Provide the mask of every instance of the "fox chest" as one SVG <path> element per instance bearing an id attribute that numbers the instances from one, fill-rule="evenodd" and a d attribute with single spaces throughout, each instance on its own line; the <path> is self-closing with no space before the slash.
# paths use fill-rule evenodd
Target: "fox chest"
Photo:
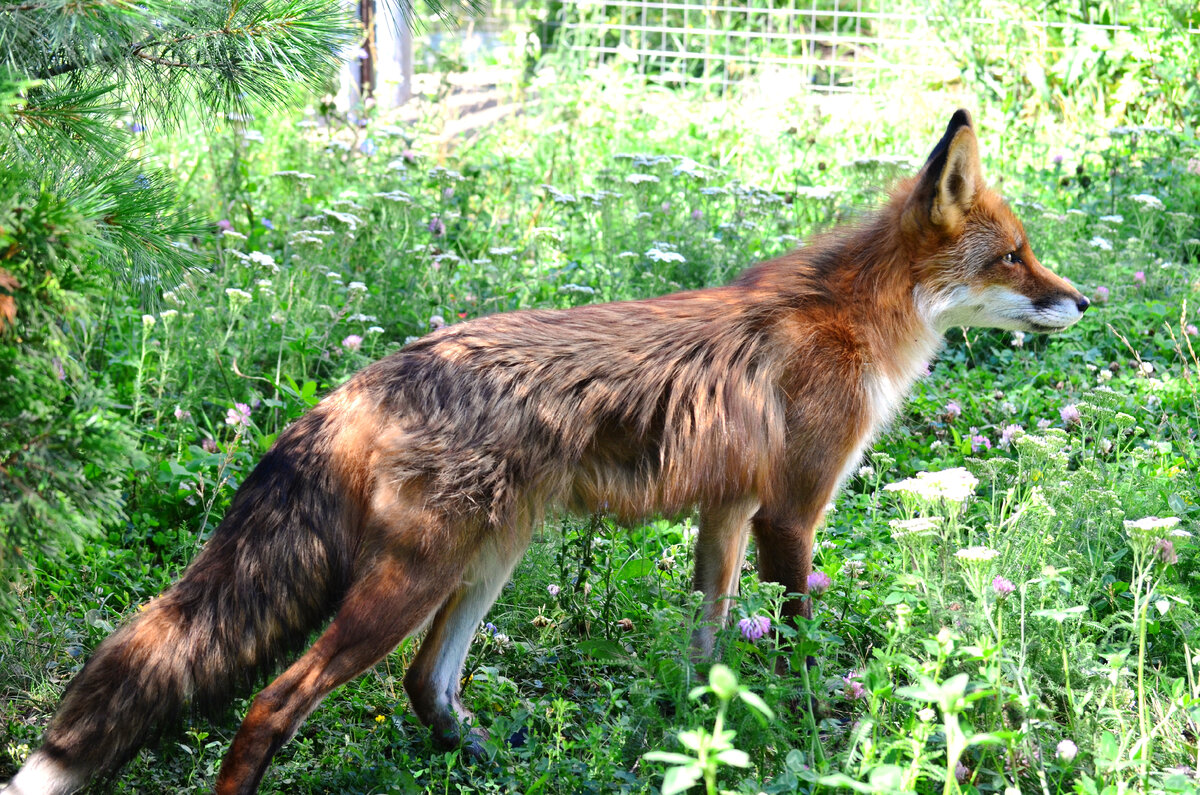
<path id="1" fill-rule="evenodd" d="M 863 420 L 858 427 L 857 438 L 850 443 L 850 453 L 842 464 L 838 482 L 839 487 L 858 467 L 864 452 L 890 423 L 903 405 L 911 386 L 911 379 L 895 379 L 882 372 L 872 371 L 863 374 L 860 382 L 859 399 Z"/>

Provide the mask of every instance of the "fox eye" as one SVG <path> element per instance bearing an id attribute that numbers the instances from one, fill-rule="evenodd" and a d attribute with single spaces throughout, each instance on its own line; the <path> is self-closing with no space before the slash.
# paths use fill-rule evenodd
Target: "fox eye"
<path id="1" fill-rule="evenodd" d="M 1008 265 L 1016 265 L 1021 264 L 1022 260 L 1017 252 L 1013 251 L 1006 254 L 1002 259 L 1003 262 Z"/>

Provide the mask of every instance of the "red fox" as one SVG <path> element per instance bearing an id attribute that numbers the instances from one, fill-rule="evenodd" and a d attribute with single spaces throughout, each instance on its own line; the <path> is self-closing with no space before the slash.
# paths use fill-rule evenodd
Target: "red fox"
<path id="1" fill-rule="evenodd" d="M 404 682 L 414 709 L 440 745 L 478 751 L 485 735 L 459 702 L 460 679 L 470 642 L 546 510 L 604 511 L 623 521 L 696 509 L 699 519 L 694 582 L 706 599 L 692 642 L 699 656 L 710 654 L 738 581 L 749 535 L 754 535 L 760 577 L 786 586 L 788 615 L 804 614 L 815 531 L 836 489 L 899 405 L 951 326 L 972 325 L 1035 332 L 1058 331 L 1080 320 L 1089 300 L 1038 263 L 1020 222 L 984 181 L 969 113 L 959 110 L 918 175 L 897 185 L 886 205 L 854 226 L 825 233 L 797 251 L 753 267 L 730 285 L 635 301 L 494 315 L 442 328 L 361 371 L 286 430 L 239 489 L 224 520 L 181 578 L 100 644 L 67 689 L 38 749 L 3 791 L 7 795 L 71 793 L 97 774 L 114 772 L 185 708 L 224 704 L 333 617 L 314 644 L 255 698 L 222 764 L 215 789 L 223 795 L 255 792 L 271 758 L 329 692 L 375 665 L 405 637 L 428 628 Z"/>

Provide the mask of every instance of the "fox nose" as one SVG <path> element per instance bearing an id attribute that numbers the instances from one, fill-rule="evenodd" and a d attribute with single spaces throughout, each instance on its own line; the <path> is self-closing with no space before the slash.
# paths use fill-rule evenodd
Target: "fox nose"
<path id="1" fill-rule="evenodd" d="M 1085 312 L 1090 305 L 1089 299 L 1081 295 L 1080 295 L 1076 302 L 1077 309 L 1081 314 Z"/>

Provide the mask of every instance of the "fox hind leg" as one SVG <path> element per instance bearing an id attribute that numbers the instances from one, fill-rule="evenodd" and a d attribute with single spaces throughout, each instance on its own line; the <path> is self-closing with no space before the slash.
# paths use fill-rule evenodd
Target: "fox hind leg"
<path id="1" fill-rule="evenodd" d="M 748 497 L 728 502 L 716 507 L 707 507 L 701 510 L 695 555 L 694 589 L 704 593 L 704 601 L 700 622 L 691 636 L 694 653 L 698 658 L 707 659 L 714 654 L 716 632 L 726 620 L 731 600 L 737 593 L 750 530 L 749 522 L 759 506 L 758 499 Z"/>
<path id="2" fill-rule="evenodd" d="M 480 625 L 530 541 L 529 527 L 523 527 L 519 533 L 483 545 L 469 568 L 463 582 L 438 611 L 405 678 L 405 686 L 418 717 L 431 728 L 435 744 L 447 749 L 463 746 L 472 756 L 481 756 L 487 735 L 482 728 L 469 726 L 474 717 L 462 706 L 460 699 L 461 678 L 469 647 Z"/>
<path id="3" fill-rule="evenodd" d="M 244 795 L 255 791 L 273 754 L 294 734 L 304 720 L 330 691 L 361 674 L 387 655 L 401 640 L 418 629 L 445 599 L 447 583 L 459 581 L 463 567 L 448 554 L 432 560 L 418 554 L 405 555 L 384 553 L 350 589 L 333 621 L 308 651 L 256 697 L 223 762 L 216 786 L 217 795 Z"/>

